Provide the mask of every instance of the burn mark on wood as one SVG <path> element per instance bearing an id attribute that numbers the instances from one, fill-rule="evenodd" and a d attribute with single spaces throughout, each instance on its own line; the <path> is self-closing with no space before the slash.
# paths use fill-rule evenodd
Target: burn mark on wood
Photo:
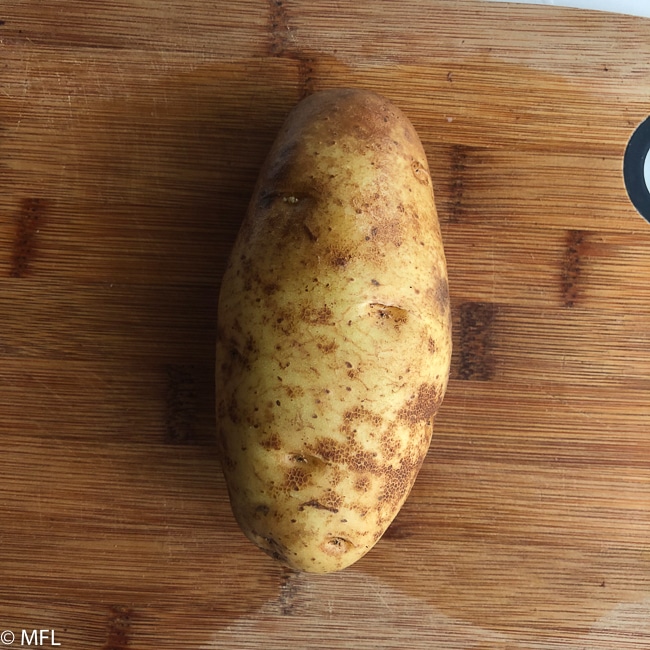
<path id="1" fill-rule="evenodd" d="M 18 214 L 12 252 L 10 272 L 11 277 L 20 278 L 27 274 L 36 249 L 36 237 L 41 227 L 47 203 L 41 198 L 26 198 L 22 200 Z"/>
<path id="2" fill-rule="evenodd" d="M 122 650 L 128 647 L 129 643 L 129 633 L 133 616 L 133 612 L 129 607 L 122 605 L 114 605 L 109 608 L 109 616 L 107 626 L 107 636 L 106 641 L 101 650 Z"/>
<path id="3" fill-rule="evenodd" d="M 272 56 L 281 56 L 285 51 L 291 40 L 291 29 L 287 12 L 284 0 L 269 0 L 269 14 L 270 33 L 269 54 Z"/>
<path id="4" fill-rule="evenodd" d="M 467 302 L 460 305 L 460 362 L 458 374 L 460 380 L 491 380 L 494 374 L 494 361 L 492 355 L 492 333 L 494 321 L 499 309 L 496 304 L 482 302 Z"/>
<path id="5" fill-rule="evenodd" d="M 285 0 L 269 0 L 269 42 L 268 51 L 270 56 L 291 58 L 297 63 L 298 83 L 300 90 L 300 100 L 315 92 L 315 57 L 310 54 L 297 50 L 294 46 L 295 35 L 291 23 Z"/>
<path id="6" fill-rule="evenodd" d="M 581 276 L 582 262 L 585 251 L 587 235 L 585 231 L 579 230 L 569 230 L 566 236 L 566 246 L 562 265 L 561 276 L 561 286 L 563 305 L 570 308 L 574 307 L 579 297 L 579 288 Z"/>
<path id="7" fill-rule="evenodd" d="M 197 395 L 193 370 L 188 366 L 170 364 L 166 368 L 167 379 L 166 402 L 166 442 L 173 444 L 188 444 L 194 442 L 195 435 L 196 401 Z"/>
<path id="8" fill-rule="evenodd" d="M 311 56 L 301 53 L 300 53 L 294 57 L 298 62 L 298 66 L 299 86 L 301 90 L 300 100 L 311 94 L 315 91 L 315 59 Z"/>
<path id="9" fill-rule="evenodd" d="M 453 145 L 451 152 L 451 162 L 450 166 L 451 174 L 450 203 L 451 201 L 450 216 L 450 222 L 457 222 L 461 220 L 462 214 L 464 209 L 465 175 L 467 164 L 467 147 L 460 145 Z"/>
<path id="10" fill-rule="evenodd" d="M 407 525 L 400 522 L 399 517 L 395 520 L 394 520 L 384 533 L 383 538 L 387 540 L 402 540 L 407 539 L 413 536 L 413 532 Z"/>

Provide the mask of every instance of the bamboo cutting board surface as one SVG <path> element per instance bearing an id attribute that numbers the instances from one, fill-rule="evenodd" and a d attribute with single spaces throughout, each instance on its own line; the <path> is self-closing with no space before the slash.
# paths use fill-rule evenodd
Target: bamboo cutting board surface
<path id="1" fill-rule="evenodd" d="M 0 11 L 0 643 L 19 645 L 23 630 L 46 629 L 62 649 L 409 648 L 525 650 L 650 649 L 650 228 L 628 201 L 621 172 L 624 149 L 635 127 L 650 113 L 650 21 L 585 11 L 473 1 L 414 0 L 370 3 L 295 0 L 84 2 L 70 0 L 4 1 Z M 213 351 L 218 284 L 261 163 L 285 115 L 300 98 L 318 89 L 343 85 L 374 89 L 396 102 L 417 126 L 430 162 L 447 255 L 454 320 L 454 353 L 449 391 L 436 422 L 431 450 L 407 504 L 378 546 L 354 567 L 333 576 L 300 575 L 281 569 L 248 542 L 233 521 L 214 445 Z"/>

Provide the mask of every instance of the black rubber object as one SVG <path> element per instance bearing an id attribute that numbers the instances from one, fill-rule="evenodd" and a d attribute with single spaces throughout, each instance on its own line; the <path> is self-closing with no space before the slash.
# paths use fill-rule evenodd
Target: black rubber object
<path id="1" fill-rule="evenodd" d="M 627 192 L 632 203 L 643 217 L 650 223 L 650 190 L 645 180 L 644 169 L 646 158 L 650 149 L 650 116 L 637 127 L 629 141 L 624 155 L 623 170 L 624 180 Z"/>

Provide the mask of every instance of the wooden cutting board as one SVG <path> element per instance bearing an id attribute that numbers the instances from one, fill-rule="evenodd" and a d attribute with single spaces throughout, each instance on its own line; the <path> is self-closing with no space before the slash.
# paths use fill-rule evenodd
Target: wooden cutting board
<path id="1" fill-rule="evenodd" d="M 650 112 L 650 20 L 583 11 L 474 1 L 410 0 L 399 2 L 272 0 L 265 2 L 4 0 L 0 13 L 0 642 L 86 649 L 381 648 L 515 650 L 648 649 L 650 637 L 650 228 L 628 201 L 622 177 L 622 155 L 635 128 Z M 417 126 L 430 160 L 448 260 L 454 319 L 454 354 L 451 380 L 426 463 L 403 511 L 375 549 L 356 566 L 329 577 L 286 572 L 246 541 L 232 518 L 214 444 L 213 356 L 216 303 L 222 273 L 259 167 L 285 115 L 300 98 L 316 90 L 341 85 L 371 88 L 395 101 Z"/>

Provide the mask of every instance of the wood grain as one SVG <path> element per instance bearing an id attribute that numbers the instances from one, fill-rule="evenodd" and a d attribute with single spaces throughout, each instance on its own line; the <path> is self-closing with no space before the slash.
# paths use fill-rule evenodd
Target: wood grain
<path id="1" fill-rule="evenodd" d="M 49 629 L 63 648 L 356 648 L 423 648 L 491 650 L 641 650 L 650 646 L 650 336 L 650 228 L 635 211 L 625 193 L 620 165 L 628 138 L 650 111 L 650 21 L 587 11 L 462 0 L 367 3 L 245 0 L 235 3 L 47 0 L 5 1 L 0 8 L 0 632 Z M 451 381 L 427 460 L 406 506 L 373 552 L 348 571 L 329 576 L 298 575 L 280 568 L 249 544 L 233 521 L 214 445 L 213 347 L 219 281 L 261 163 L 286 113 L 300 98 L 321 88 L 341 85 L 370 87 L 393 99 L 411 118 L 422 138 L 431 167 L 448 259 L 455 345 Z"/>

